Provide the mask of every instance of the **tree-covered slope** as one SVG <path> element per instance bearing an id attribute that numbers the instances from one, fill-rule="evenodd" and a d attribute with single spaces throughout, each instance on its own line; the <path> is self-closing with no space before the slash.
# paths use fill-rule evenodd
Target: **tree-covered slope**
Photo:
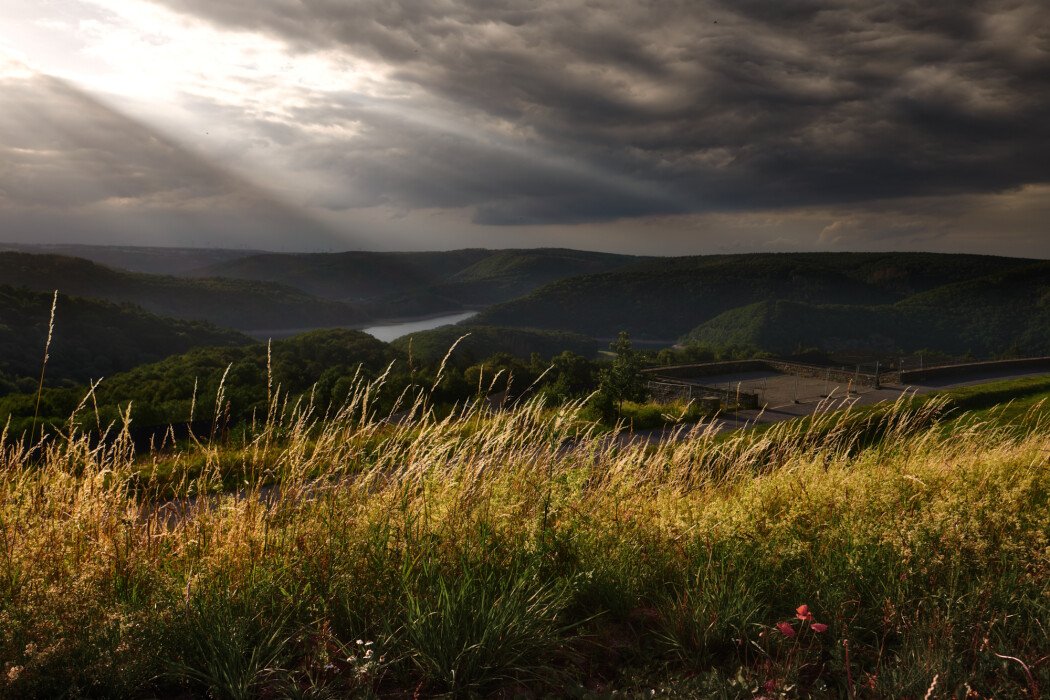
<path id="1" fill-rule="evenodd" d="M 1003 273 L 1037 263 L 1038 260 L 981 255 L 959 254 L 912 253 L 894 253 L 872 254 L 843 254 L 841 263 L 849 269 L 848 274 L 856 279 L 888 291 L 901 299 L 943 286 L 975 279 L 992 274 Z M 850 262 L 850 255 L 855 259 Z"/>
<path id="2" fill-rule="evenodd" d="M 588 357 L 595 355 L 599 344 L 585 335 L 561 331 L 545 331 L 525 329 L 476 326 L 447 326 L 406 335 L 393 341 L 391 346 L 424 362 L 440 361 L 459 339 L 463 338 L 456 347 L 456 353 L 462 357 L 469 357 L 474 361 L 487 358 L 497 353 L 506 353 L 516 357 L 529 358 L 534 352 L 546 360 L 567 350 Z"/>
<path id="3" fill-rule="evenodd" d="M 570 278 L 551 283 L 523 297 L 488 308 L 470 321 L 476 324 L 571 330 L 597 337 L 613 337 L 620 330 L 627 330 L 633 337 L 671 339 L 681 335 L 727 311 L 776 299 L 818 305 L 878 306 L 892 304 L 914 293 L 993 272 L 1005 272 L 1033 262 L 1006 258 L 924 254 L 814 253 L 707 256 L 648 260 L 605 273 Z"/>
<path id="4" fill-rule="evenodd" d="M 784 256 L 716 256 L 649 261 L 628 266 L 611 272 L 564 279 L 547 285 L 523 297 L 486 309 L 471 321 L 476 324 L 530 327 L 576 331 L 596 337 L 615 337 L 619 330 L 627 330 L 634 338 L 674 339 L 702 322 L 732 308 L 772 298 L 786 298 L 812 302 L 840 299 L 852 303 L 883 303 L 894 300 L 892 294 L 872 285 L 850 278 L 838 267 L 823 262 Z"/>
<path id="5" fill-rule="evenodd" d="M 453 251 L 408 253 L 355 251 L 338 253 L 296 254 L 267 253 L 207 266 L 192 272 L 194 276 L 231 278 L 281 283 L 324 298 L 348 301 L 374 300 L 441 283 L 456 273 L 489 256 L 490 252 L 479 248 Z"/>
<path id="6" fill-rule="evenodd" d="M 237 419 L 254 410 L 265 416 L 268 392 L 278 392 L 287 397 L 306 392 L 322 410 L 330 403 L 340 404 L 345 401 L 354 376 L 374 378 L 402 356 L 387 344 L 357 330 L 317 330 L 273 343 L 269 347 L 263 343 L 232 347 L 187 347 L 183 353 L 108 376 L 96 389 L 95 397 L 104 425 L 115 420 L 130 403 L 133 426 L 143 427 L 185 422 L 192 419 L 213 419 L 221 382 L 223 389 L 219 413 Z M 45 391 L 39 413 L 44 421 L 62 425 L 87 392 L 84 386 Z M 35 412 L 33 392 L 0 399 L 0 422 L 10 416 L 18 434 Z M 94 426 L 93 411 L 84 419 Z"/>
<path id="7" fill-rule="evenodd" d="M 370 320 L 368 316 L 354 306 L 312 296 L 298 289 L 270 282 L 214 278 L 198 279 L 136 273 L 113 269 L 84 259 L 65 256 L 0 252 L 0 284 L 23 286 L 36 291 L 58 290 L 62 293 L 105 300 L 117 303 L 134 303 L 154 313 L 177 318 L 209 321 L 222 326 L 244 330 L 317 327 L 358 324 Z"/>
<path id="8" fill-rule="evenodd" d="M 508 300 L 529 292 L 547 283 L 566 278 L 609 271 L 637 261 L 638 257 L 562 249 L 536 249 L 497 251 L 475 264 L 455 274 L 436 290 L 453 296 L 466 304 L 488 304 Z"/>
<path id="9" fill-rule="evenodd" d="M 805 304 L 786 300 L 764 301 L 730 310 L 698 326 L 682 339 L 686 343 L 740 344 L 782 353 L 794 351 L 799 347 L 816 347 L 829 351 L 852 349 L 891 351 L 931 348 L 954 354 L 972 353 L 985 356 L 1013 350 L 1026 354 L 1050 354 L 1050 262 L 1019 267 L 914 295 L 893 305 L 861 306 Z"/>
<path id="10" fill-rule="evenodd" d="M 157 274 L 178 275 L 209 265 L 257 254 L 262 251 L 209 248 L 98 245 L 82 244 L 31 244 L 5 243 L 0 245 L 0 249 L 37 254 L 55 254 L 83 258 L 106 266 L 130 271 Z"/>
<path id="11" fill-rule="evenodd" d="M 193 274 L 279 282 L 326 298 L 366 302 L 376 316 L 408 316 L 448 312 L 470 306 L 482 306 L 512 299 L 556 279 L 610 270 L 637 261 L 637 257 L 563 249 L 496 250 L 466 249 L 453 251 L 408 253 L 372 252 L 351 252 L 332 254 L 263 254 L 206 267 Z"/>
<path id="12" fill-rule="evenodd" d="M 173 319 L 151 314 L 137 307 L 69 296 L 60 294 L 55 305 L 55 318 L 46 371 L 47 384 L 82 382 L 107 376 L 202 345 L 245 346 L 252 342 L 247 336 L 206 323 Z M 0 395 L 16 391 L 35 391 L 40 376 L 54 295 L 0 285 Z"/>

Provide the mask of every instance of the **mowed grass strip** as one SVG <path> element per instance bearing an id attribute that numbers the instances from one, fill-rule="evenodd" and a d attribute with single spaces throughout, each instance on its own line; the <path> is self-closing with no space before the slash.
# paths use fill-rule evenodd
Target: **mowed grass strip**
<path id="1" fill-rule="evenodd" d="M 1035 414 L 1023 431 L 978 417 L 946 424 L 946 399 L 886 407 L 858 422 L 847 413 L 718 438 L 698 427 L 682 441 L 625 447 L 580 419 L 580 403 L 550 411 L 536 402 L 494 415 L 476 406 L 438 418 L 422 394 L 411 408 L 414 421 L 383 422 L 368 411 L 376 386 L 362 384 L 336 416 L 316 421 L 307 405 L 282 414 L 277 396 L 270 420 L 225 460 L 222 445 L 195 444 L 164 455 L 165 486 L 142 472 L 143 460 L 123 438 L 96 445 L 75 435 L 40 445 L 6 444 L 0 458 L 0 686 L 1 697 L 408 697 L 417 696 L 598 697 L 619 693 L 690 697 L 1039 697 L 1050 685 L 1050 428 Z M 230 461 L 240 463 L 238 490 L 216 493 L 230 482 Z M 162 503 L 173 481 L 182 501 Z"/>

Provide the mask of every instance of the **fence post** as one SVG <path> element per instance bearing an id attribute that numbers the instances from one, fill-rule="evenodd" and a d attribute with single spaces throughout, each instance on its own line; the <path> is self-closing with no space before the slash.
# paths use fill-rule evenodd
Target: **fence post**
<path id="1" fill-rule="evenodd" d="M 825 384 L 825 390 L 824 395 L 826 399 L 829 395 L 829 388 L 830 368 L 826 369 Z"/>
<path id="2" fill-rule="evenodd" d="M 854 382 L 854 386 L 860 387 L 859 386 L 859 380 L 860 366 L 859 363 L 856 367 L 855 377 Z"/>
<path id="3" fill-rule="evenodd" d="M 794 381 L 793 402 L 797 404 L 798 402 L 798 384 L 799 372 L 797 369 Z"/>
<path id="4" fill-rule="evenodd" d="M 875 366 L 875 371 L 874 388 L 876 389 L 880 388 L 879 377 L 880 365 L 879 361 L 876 361 Z"/>

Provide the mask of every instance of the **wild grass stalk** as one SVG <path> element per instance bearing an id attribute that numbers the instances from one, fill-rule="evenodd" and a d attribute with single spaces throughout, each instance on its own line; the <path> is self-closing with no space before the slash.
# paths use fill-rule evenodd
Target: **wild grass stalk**
<path id="1" fill-rule="evenodd" d="M 135 454 L 126 425 L 106 440 L 91 440 L 72 429 L 45 443 L 4 442 L 0 460 L 0 697 L 206 693 L 213 697 L 512 693 L 516 687 L 558 696 L 601 688 L 732 697 L 756 693 L 869 697 L 922 696 L 936 675 L 938 693 L 1026 697 L 1050 684 L 1050 468 L 1050 431 L 1039 413 L 1024 417 L 1024 431 L 1000 429 L 981 416 L 944 423 L 946 402 L 901 403 L 863 412 L 827 413 L 757 432 L 718 436 L 710 425 L 683 426 L 661 442 L 625 441 L 582 419 L 584 401 L 550 408 L 537 399 L 496 412 L 480 399 L 439 414 L 424 391 L 404 394 L 394 414 L 376 415 L 382 381 L 357 378 L 343 406 L 326 410 L 273 389 L 265 422 L 235 444 L 192 441 L 167 454 Z M 780 626 L 804 603 L 825 629 L 788 639 Z"/>
<path id="2" fill-rule="evenodd" d="M 58 290 L 55 290 L 49 319 L 48 332 L 46 340 L 40 378 L 38 385 L 38 393 L 36 399 L 30 437 L 31 443 L 34 437 L 37 419 L 39 415 L 39 408 L 43 389 L 46 367 L 49 357 L 49 351 L 53 333 L 55 313 L 57 305 Z"/>

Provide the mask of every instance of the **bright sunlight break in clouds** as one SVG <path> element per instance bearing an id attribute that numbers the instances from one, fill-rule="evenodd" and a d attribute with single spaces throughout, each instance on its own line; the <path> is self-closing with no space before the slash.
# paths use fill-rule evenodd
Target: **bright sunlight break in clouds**
<path id="1" fill-rule="evenodd" d="M 193 245 L 299 250 L 559 246 L 661 254 L 787 250 L 928 250 L 1050 257 L 1050 5 L 1002 0 L 853 2 L 726 0 L 631 2 L 483 2 L 476 0 L 297 0 L 5 0 L 0 9 L 0 237 L 10 241 Z"/>

